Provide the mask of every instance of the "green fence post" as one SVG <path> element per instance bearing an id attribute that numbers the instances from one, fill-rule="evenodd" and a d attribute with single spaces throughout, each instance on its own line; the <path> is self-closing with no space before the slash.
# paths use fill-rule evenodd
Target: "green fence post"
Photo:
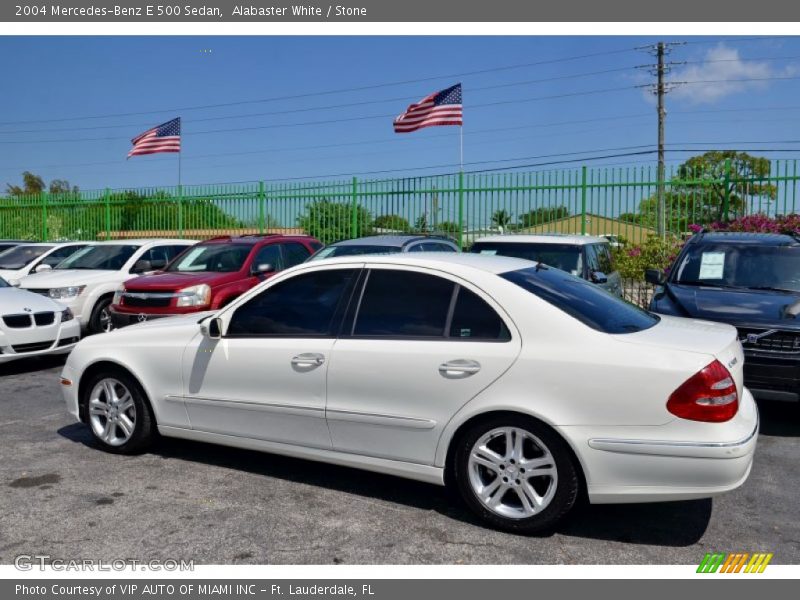
<path id="1" fill-rule="evenodd" d="M 354 238 L 358 237 L 358 207 L 357 198 L 358 200 L 357 189 L 358 183 L 355 175 L 352 180 L 352 191 L 351 200 L 352 204 L 351 213 L 351 237 Z"/>
<path id="2" fill-rule="evenodd" d="M 183 202 L 183 186 L 178 184 L 178 193 L 177 204 L 178 212 L 178 225 L 179 239 L 184 237 L 183 210 L 182 206 Z"/>
<path id="3" fill-rule="evenodd" d="M 46 190 L 41 191 L 42 209 L 42 229 L 41 233 L 43 242 L 48 241 L 48 227 L 47 223 L 48 213 L 48 194 Z"/>
<path id="4" fill-rule="evenodd" d="M 721 222 L 727 222 L 729 214 L 730 194 L 731 164 L 729 157 L 725 162 L 724 169 L 724 176 L 723 180 L 724 190 L 723 202 L 721 214 Z"/>
<path id="5" fill-rule="evenodd" d="M 262 179 L 259 183 L 258 195 L 259 203 L 259 230 L 260 234 L 264 234 L 266 227 L 266 217 L 265 204 L 266 200 L 265 193 L 265 184 Z"/>
<path id="6" fill-rule="evenodd" d="M 581 172 L 581 234 L 586 236 L 586 212 L 587 190 L 587 166 L 583 165 Z"/>
<path id="7" fill-rule="evenodd" d="M 107 188 L 105 188 L 104 193 L 105 218 L 106 240 L 110 240 L 111 238 L 110 231 L 111 233 L 111 222 L 110 199 L 110 190 Z"/>
<path id="8" fill-rule="evenodd" d="M 464 232 L 464 175 L 463 171 L 459 171 L 459 188 L 458 221 L 459 225 L 458 234 L 458 244 L 460 249 L 463 250 Z"/>

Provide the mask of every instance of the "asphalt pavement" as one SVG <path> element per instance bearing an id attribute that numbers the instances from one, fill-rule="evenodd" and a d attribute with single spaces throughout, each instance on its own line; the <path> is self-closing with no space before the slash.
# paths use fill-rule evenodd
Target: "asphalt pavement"
<path id="1" fill-rule="evenodd" d="M 773 564 L 800 564 L 800 405 L 763 402 L 761 409 L 762 429 L 752 474 L 743 488 L 713 500 L 638 505 L 582 506 L 555 532 L 538 538 L 512 535 L 484 528 L 444 488 L 330 465 L 186 441 L 164 440 L 153 453 L 130 457 L 108 454 L 97 449 L 86 426 L 72 422 L 61 399 L 58 377 L 63 359 L 48 357 L 0 365 L 0 563 L 9 564 L 20 554 L 46 554 L 58 559 L 194 560 L 196 564 L 643 564 L 697 564 L 708 551 L 774 552 Z"/>

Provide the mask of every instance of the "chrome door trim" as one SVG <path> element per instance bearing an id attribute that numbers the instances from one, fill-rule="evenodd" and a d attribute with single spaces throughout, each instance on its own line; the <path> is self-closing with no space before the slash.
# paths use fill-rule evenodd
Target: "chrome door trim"
<path id="1" fill-rule="evenodd" d="M 327 418 L 330 420 L 363 423 L 384 426 L 414 429 L 421 429 L 426 430 L 433 429 L 437 423 L 429 419 L 396 415 L 375 413 L 370 413 L 329 408 L 326 411 Z"/>
<path id="2" fill-rule="evenodd" d="M 202 396 L 191 396 L 167 395 L 163 399 L 172 402 L 182 402 L 188 404 L 236 408 L 242 410 L 261 411 L 278 413 L 291 415 L 308 416 L 319 418 L 325 418 L 325 408 L 321 406 L 299 405 L 290 405 L 278 403 L 266 402 L 262 403 L 249 401 L 242 401 L 234 399 Z"/>

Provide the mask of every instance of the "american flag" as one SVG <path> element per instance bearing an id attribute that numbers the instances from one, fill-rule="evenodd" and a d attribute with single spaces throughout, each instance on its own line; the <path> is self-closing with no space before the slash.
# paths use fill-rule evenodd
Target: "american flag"
<path id="1" fill-rule="evenodd" d="M 405 112 L 397 117 L 393 123 L 395 133 L 401 133 L 412 132 L 422 128 L 432 126 L 463 125 L 462 94 L 462 88 L 460 83 L 444 90 L 436 92 L 409 106 Z"/>
<path id="2" fill-rule="evenodd" d="M 150 129 L 142 133 L 131 140 L 133 146 L 128 154 L 128 158 L 138 155 L 142 155 L 165 152 L 180 152 L 181 138 L 181 119 L 179 117 Z"/>

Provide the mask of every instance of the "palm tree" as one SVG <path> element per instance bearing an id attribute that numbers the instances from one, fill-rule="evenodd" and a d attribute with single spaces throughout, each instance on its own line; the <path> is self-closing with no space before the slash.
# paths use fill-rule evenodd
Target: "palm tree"
<path id="1" fill-rule="evenodd" d="M 501 209 L 494 212 L 492 216 L 492 223 L 494 226 L 504 230 L 508 228 L 512 221 L 512 216 L 509 212 L 504 209 Z"/>

